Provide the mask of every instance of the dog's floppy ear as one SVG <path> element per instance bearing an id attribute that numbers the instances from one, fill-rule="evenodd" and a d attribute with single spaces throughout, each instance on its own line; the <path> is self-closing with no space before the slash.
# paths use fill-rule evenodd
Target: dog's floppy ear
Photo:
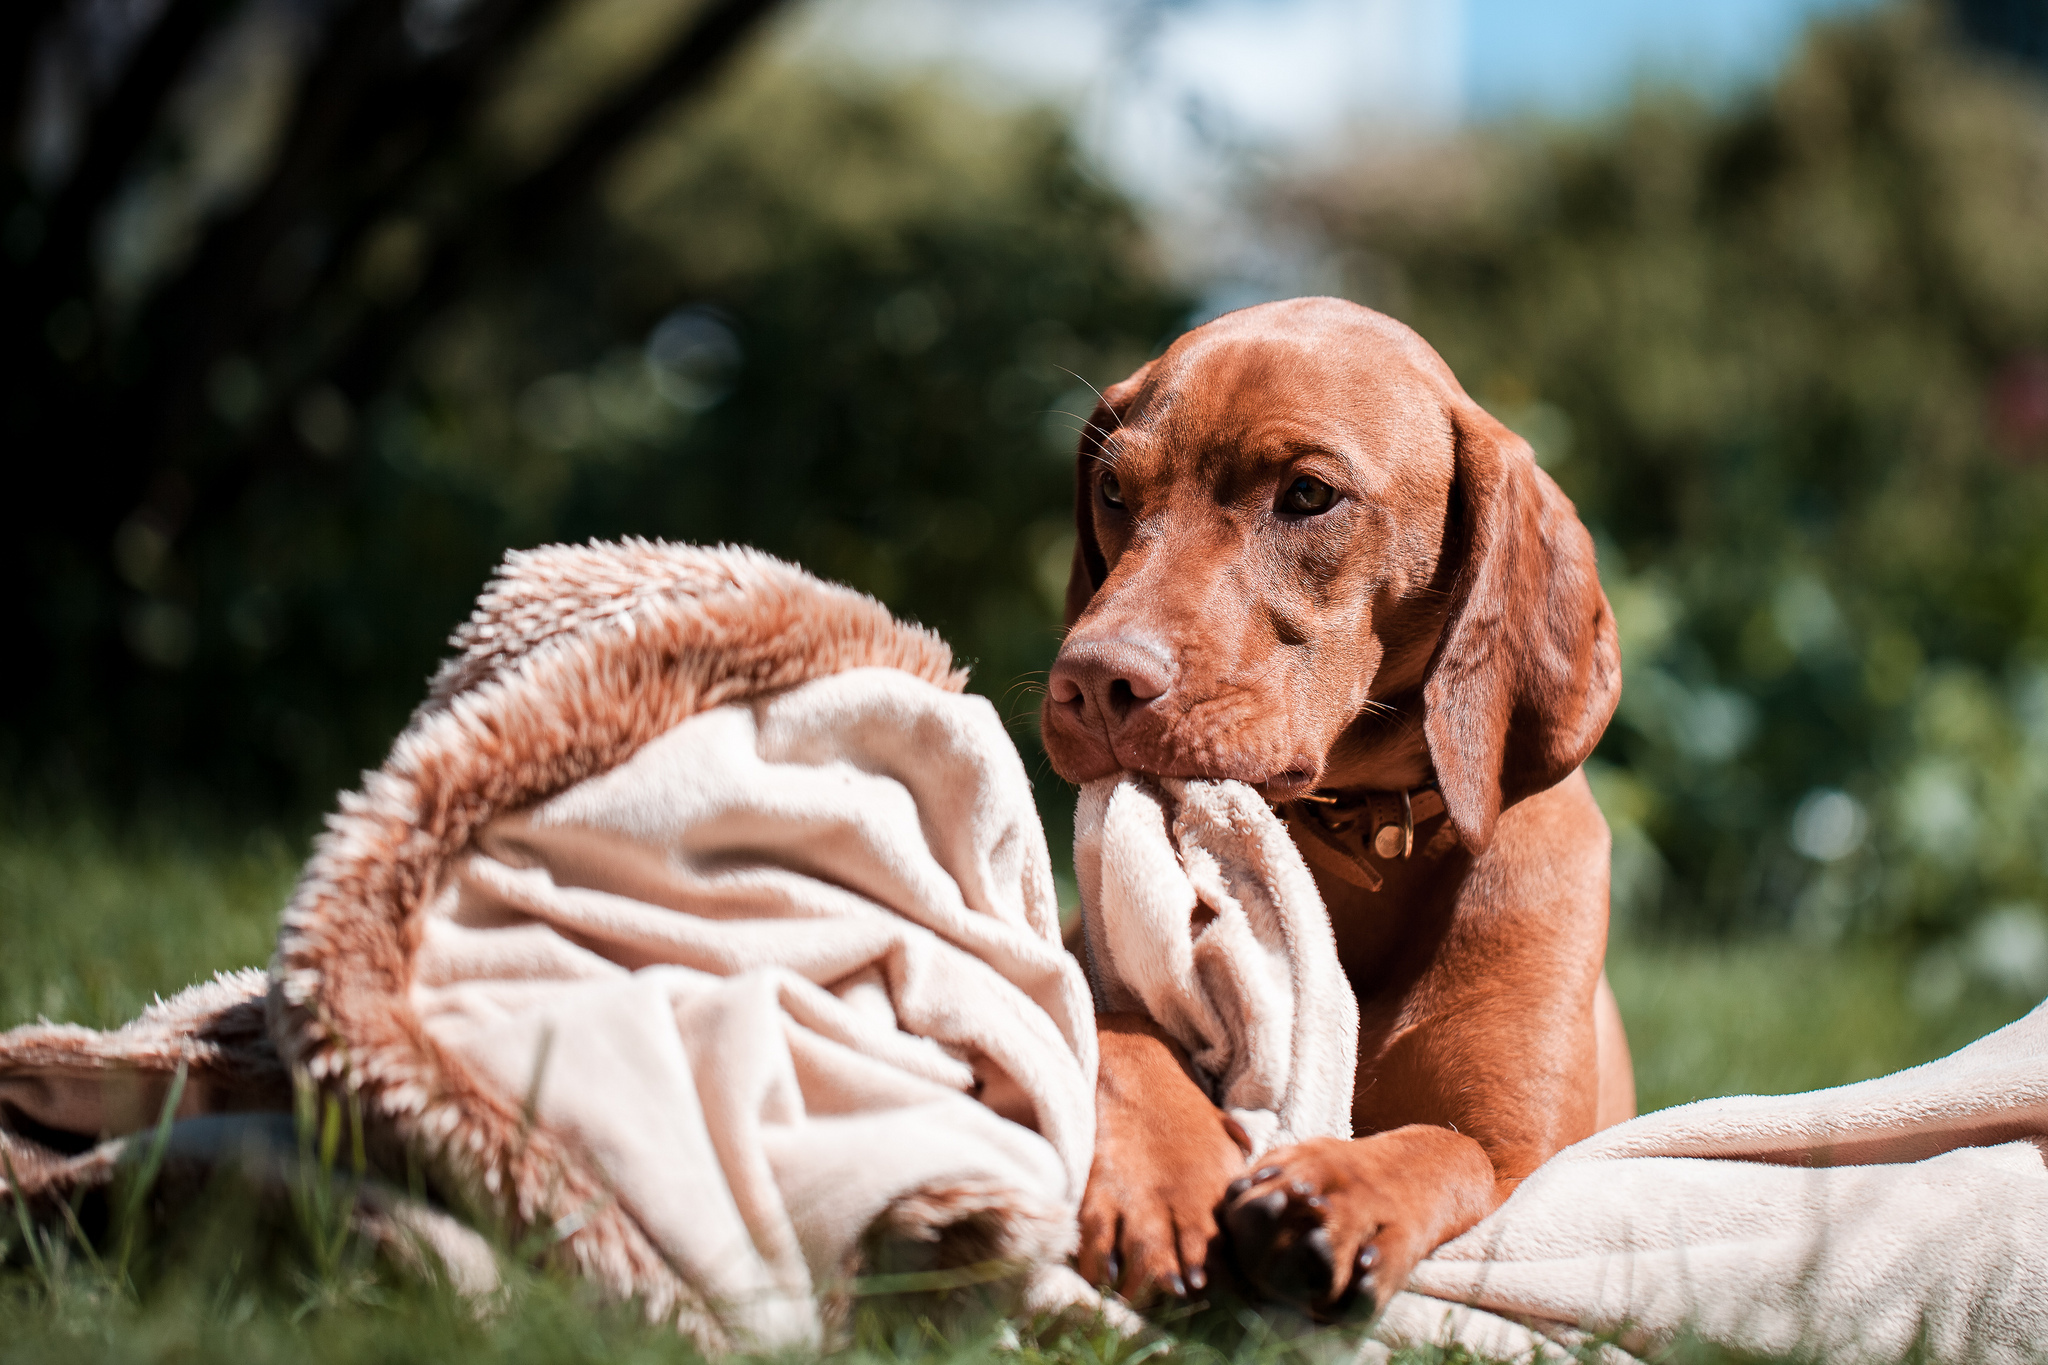
<path id="1" fill-rule="evenodd" d="M 1117 408 L 1127 406 L 1151 369 L 1150 362 L 1101 395 L 1080 435 L 1076 455 L 1074 492 L 1075 546 L 1065 598 L 1064 623 L 1071 628 L 1107 577 L 1107 566 L 1095 534 L 1093 508 L 1096 468 L 1110 456 L 1110 441 L 1123 420 Z"/>
<path id="2" fill-rule="evenodd" d="M 1451 404 L 1456 453 L 1452 522 L 1462 541 L 1463 561 L 1454 583 L 1447 622 L 1425 682 L 1425 735 L 1446 809 L 1464 844 L 1475 853 L 1489 845 L 1500 811 L 1561 781 L 1589 756 L 1616 707 L 1622 681 L 1614 620 L 1598 579 L 1592 540 L 1567 497 L 1535 463 L 1527 444 L 1469 400 Z"/>

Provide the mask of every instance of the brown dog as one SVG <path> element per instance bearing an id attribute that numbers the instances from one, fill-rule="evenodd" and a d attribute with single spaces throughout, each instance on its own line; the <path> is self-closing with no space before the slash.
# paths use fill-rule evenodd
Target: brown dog
<path id="1" fill-rule="evenodd" d="M 1319 884 L 1361 1013 L 1352 1141 L 1314 1140 L 1272 1153 L 1249 1175 L 1232 1126 L 1201 1091 L 1177 1049 L 1144 1018 L 1103 1018 L 1097 1152 L 1082 1210 L 1081 1271 L 1133 1298 L 1203 1289 L 1222 1220 L 1236 1265 L 1259 1292 L 1325 1312 L 1361 1293 L 1383 1306 L 1423 1256 L 1485 1215 L 1554 1151 L 1634 1112 L 1633 1082 L 1619 1016 L 1604 978 L 1610 837 L 1580 767 L 1610 719 L 1621 688 L 1617 640 L 1586 529 L 1522 441 L 1474 403 L 1433 350 L 1399 322 L 1338 299 L 1303 299 L 1239 310 L 1193 331 L 1103 396 L 1079 447 L 1068 633 L 1051 672 L 1042 733 L 1056 770 L 1078 783 L 1119 771 L 1246 780 L 1277 804 Z"/>

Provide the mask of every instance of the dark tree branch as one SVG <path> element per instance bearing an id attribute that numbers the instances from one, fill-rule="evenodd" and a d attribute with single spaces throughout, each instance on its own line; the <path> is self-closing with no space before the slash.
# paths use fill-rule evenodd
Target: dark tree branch
<path id="1" fill-rule="evenodd" d="M 552 10 L 555 0 L 496 0 L 469 18 L 466 31 L 451 51 L 422 66 L 386 99 L 376 101 L 384 116 L 368 118 L 348 139 L 349 153 L 342 160 L 379 166 L 375 179 L 334 206 L 330 246 L 321 265 L 299 295 L 313 298 L 336 288 L 357 257 L 370 231 L 397 207 L 420 203 L 435 177 L 459 177 L 468 134 L 467 119 L 510 57 L 529 39 Z M 262 333 L 289 327 L 299 299 L 278 299 L 250 326 Z"/>
<path id="2" fill-rule="evenodd" d="M 447 47 L 426 53 L 406 38 L 406 0 L 329 0 L 269 164 L 239 208 L 204 226 L 199 245 L 118 335 L 93 337 L 100 320 L 72 328 L 62 315 L 15 306 L 35 297 L 62 300 L 90 285 L 90 233 L 158 132 L 179 77 L 236 0 L 169 0 L 93 120 L 78 166 L 57 197 L 33 272 L 0 264 L 0 372 L 12 376 L 0 412 L 0 444 L 34 453 L 61 491 L 0 507 L 0 567 L 15 581 L 51 585 L 54 607 L 35 618 L 41 649 L 0 676 L 0 711 L 64 717 L 50 754 L 131 778 L 183 742 L 148 707 L 173 694 L 166 662 L 131 633 L 155 610 L 199 633 L 193 668 L 224 679 L 219 631 L 235 629 L 205 567 L 235 548 L 249 500 L 281 484 L 355 497 L 382 477 L 374 464 L 315 461 L 292 439 L 288 390 L 239 427 L 213 421 L 209 388 L 223 356 L 248 353 L 276 386 L 332 380 L 360 403 L 401 376 L 424 324 L 503 267 L 535 259 L 548 248 L 547 229 L 580 211 L 603 168 L 671 102 L 702 87 L 776 0 L 709 0 L 645 75 L 599 105 L 536 172 L 507 182 L 474 147 L 474 113 L 541 24 L 574 0 L 473 0 Z M 350 276 L 369 233 L 390 216 L 415 216 L 428 233 L 421 286 L 395 307 L 366 297 Z M 63 12 L 64 0 L 0 0 L 0 36 L 23 35 L 0 55 L 0 93 L 15 88 L 8 114 L 19 128 L 32 37 Z M 139 569 L 118 529 L 141 509 L 144 525 L 176 540 Z M 79 344 L 110 363 L 79 364 Z"/>
<path id="3" fill-rule="evenodd" d="M 228 350 L 259 345 L 295 328 L 305 300 L 344 287 L 366 234 L 387 215 L 415 204 L 430 178 L 460 165 L 473 110 L 508 59 L 559 6 L 559 0 L 488 0 L 475 8 L 449 50 L 430 56 L 417 55 L 404 35 L 402 5 L 386 0 L 356 0 L 331 34 L 321 61 L 312 73 L 275 168 L 246 210 L 210 233 L 176 294 L 158 311 L 166 328 L 177 331 L 189 360 L 168 395 L 161 426 L 168 440 L 190 430 L 203 371 Z M 295 230 L 317 234 L 322 250 L 308 277 L 283 290 L 262 269 Z"/>
<path id="4" fill-rule="evenodd" d="M 13 157 L 23 126 L 29 78 L 40 47 L 37 41 L 64 0 L 10 0 L 0 7 L 0 156 Z"/>
<path id="5" fill-rule="evenodd" d="M 614 155 L 669 103 L 698 87 L 778 4 L 778 0 L 717 0 L 652 70 L 589 117 L 542 168 L 526 177 L 513 191 L 507 204 L 515 232 L 532 219 L 550 217 L 559 207 L 581 199 Z"/>
<path id="6" fill-rule="evenodd" d="M 495 194 L 476 194 L 461 220 L 438 238 L 418 287 L 403 305 L 364 317 L 337 348 L 325 372 L 347 392 L 359 399 L 387 382 L 406 355 L 407 343 L 427 320 L 458 297 L 478 261 L 503 254 L 531 252 L 553 223 L 576 206 L 610 161 L 656 115 L 678 98 L 694 93 L 777 6 L 780 0 L 722 0 L 674 43 L 668 54 L 636 83 L 589 118 L 541 168 Z"/>
<path id="7" fill-rule="evenodd" d="M 406 129 L 437 120 L 443 143 L 418 151 L 406 164 L 415 172 L 409 192 L 363 196 L 329 256 L 317 286 L 331 289 L 353 261 L 364 237 L 383 214 L 424 199 L 425 182 L 438 175 L 455 184 L 470 180 L 463 213 L 435 233 L 450 254 L 470 254 L 488 239 L 499 239 L 508 220 L 516 233 L 524 225 L 552 222 L 553 207 L 576 201 L 620 147 L 643 129 L 649 119 L 715 69 L 780 0 L 724 0 L 690 27 L 652 71 L 589 118 L 543 166 L 511 187 L 475 186 L 476 168 L 461 166 L 463 148 L 453 146 L 466 132 L 454 115 L 473 106 L 500 65 L 536 29 L 548 6 L 535 0 L 506 0 L 476 19 L 477 31 L 456 50 L 448 71 L 427 82 L 420 117 L 409 121 Z M 428 285 L 449 275 L 431 265 L 426 274 Z M 430 286 L 420 292 L 433 299 L 442 293 Z M 402 140 L 398 130 L 389 131 L 387 141 Z"/>
<path id="8" fill-rule="evenodd" d="M 161 113 L 177 82 L 233 0 L 170 0 L 128 63 L 113 91 L 93 114 L 82 156 L 51 206 L 44 226 L 43 249 L 31 267 L 40 282 L 39 294 L 48 302 L 75 293 L 90 294 L 90 253 L 92 230 L 142 148 L 158 129 Z"/>
<path id="9" fill-rule="evenodd" d="M 534 249 L 548 224 L 559 220 L 637 131 L 673 101 L 695 91 L 774 8 L 779 0 L 724 0 L 682 36 L 655 68 L 589 119 L 539 171 L 500 191 L 474 193 L 454 230 L 440 235 L 423 271 L 421 284 L 403 304 L 385 309 L 364 308 L 359 300 L 340 303 L 359 310 L 324 357 L 311 367 L 360 400 L 391 379 L 423 324 L 455 299 L 472 279 L 477 260 Z M 196 517 L 226 511 L 258 466 L 247 458 L 217 473 Z M 498 53 L 509 53 L 546 11 L 532 0 L 508 0 Z M 409 205 L 382 177 L 359 198 L 366 221 Z M 286 448 L 282 411 L 273 413 L 264 434 L 251 443 L 281 456 Z M 495 64 L 475 54 L 465 73 L 472 101 L 495 70 Z M 332 140 L 366 155 L 367 122 Z M 338 252 L 330 257 L 330 273 L 344 271 L 350 257 Z M 470 105 L 451 108 L 443 129 L 463 134 L 454 116 Z M 183 391 L 195 397 L 204 387 L 195 374 Z M 514 204 L 525 204 L 509 233 L 505 231 Z M 218 344 L 202 354 L 219 355 L 223 347 Z"/>
<path id="10" fill-rule="evenodd" d="M 242 335 L 258 301 L 264 264 L 320 196 L 336 164 L 335 154 L 363 103 L 381 88 L 381 75 L 401 56 L 403 0 L 357 0 L 342 7 L 302 85 L 294 113 L 268 177 L 244 207 L 207 231 L 187 270 L 153 303 L 152 329 L 176 360 L 163 364 L 159 398 L 147 405 L 159 411 L 160 435 L 172 439 L 193 420 L 205 376 L 216 359 Z"/>

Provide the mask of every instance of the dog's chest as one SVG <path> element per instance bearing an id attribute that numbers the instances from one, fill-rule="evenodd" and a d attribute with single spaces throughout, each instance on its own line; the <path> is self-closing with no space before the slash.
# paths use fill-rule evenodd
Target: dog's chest
<path id="1" fill-rule="evenodd" d="M 1373 1005 L 1399 1002 L 1440 953 L 1457 899 L 1457 889 L 1471 865 L 1461 848 L 1433 849 L 1424 844 L 1407 857 L 1378 858 L 1366 853 L 1374 878 L 1361 877 L 1358 866 L 1346 864 L 1341 852 L 1289 821 L 1290 831 L 1315 880 L 1329 914 L 1340 961 L 1365 1014 L 1374 1013 Z"/>

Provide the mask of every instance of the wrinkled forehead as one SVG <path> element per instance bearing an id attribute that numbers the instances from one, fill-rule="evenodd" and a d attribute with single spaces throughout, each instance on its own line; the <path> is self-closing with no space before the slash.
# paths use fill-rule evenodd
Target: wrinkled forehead
<path id="1" fill-rule="evenodd" d="M 1328 320 L 1250 309 L 1189 332 L 1156 361 L 1124 413 L 1125 443 L 1146 463 L 1207 463 L 1226 456 L 1276 463 L 1316 449 L 1368 470 L 1415 474 L 1438 469 L 1447 483 L 1453 446 L 1449 407 L 1456 386 L 1441 362 L 1406 329 L 1389 330 L 1344 319 Z"/>

